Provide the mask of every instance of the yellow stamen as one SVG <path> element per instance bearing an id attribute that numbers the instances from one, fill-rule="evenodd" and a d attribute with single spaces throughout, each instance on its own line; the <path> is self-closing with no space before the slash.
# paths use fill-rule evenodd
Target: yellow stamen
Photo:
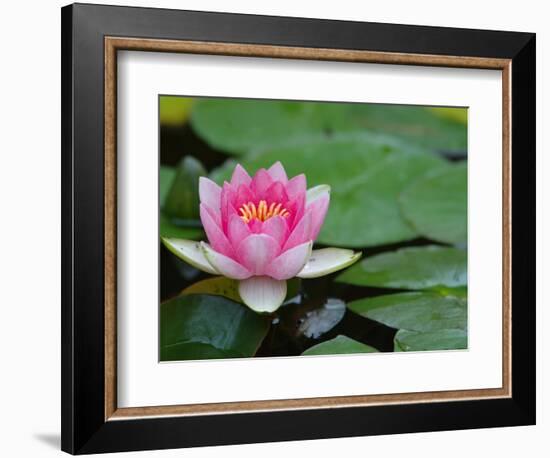
<path id="1" fill-rule="evenodd" d="M 270 204 L 269 209 L 267 213 L 266 218 L 267 219 L 273 216 L 275 204 L 274 202 Z"/>
<path id="2" fill-rule="evenodd" d="M 252 217 L 257 218 L 257 209 L 253 202 L 249 202 L 249 204 L 248 204 L 251 209 Z"/>
<path id="3" fill-rule="evenodd" d="M 248 202 L 247 204 L 243 204 L 239 209 L 240 217 L 247 223 L 254 219 L 257 219 L 263 222 L 274 216 L 289 217 L 290 215 L 289 211 L 283 207 L 281 203 L 276 204 L 273 202 L 268 206 L 266 200 L 261 200 L 257 206 L 252 202 Z"/>

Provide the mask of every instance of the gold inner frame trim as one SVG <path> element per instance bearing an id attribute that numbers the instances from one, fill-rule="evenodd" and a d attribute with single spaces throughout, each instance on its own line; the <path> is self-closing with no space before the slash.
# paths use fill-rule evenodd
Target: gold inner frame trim
<path id="1" fill-rule="evenodd" d="M 104 191 L 105 241 L 104 289 L 105 295 L 105 382 L 104 408 L 106 421 L 125 420 L 148 417 L 201 415 L 258 412 L 263 411 L 353 407 L 389 404 L 418 403 L 485 399 L 511 397 L 511 347 L 512 343 L 511 328 L 511 120 L 511 60 L 474 57 L 430 55 L 352 50 L 187 41 L 114 37 L 105 37 L 104 98 L 104 133 L 105 187 Z M 116 221 L 117 196 L 116 163 L 117 50 L 123 50 L 254 57 L 331 61 L 489 69 L 500 70 L 502 74 L 502 197 L 503 261 L 502 272 L 503 278 L 502 301 L 503 324 L 502 333 L 502 387 L 498 388 L 371 395 L 363 395 L 218 403 L 118 408 L 117 399 L 116 273 L 117 226 Z"/>

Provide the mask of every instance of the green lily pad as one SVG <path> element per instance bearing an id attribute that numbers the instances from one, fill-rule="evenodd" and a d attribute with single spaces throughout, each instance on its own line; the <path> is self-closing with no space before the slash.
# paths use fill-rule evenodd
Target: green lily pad
<path id="1" fill-rule="evenodd" d="M 434 108 L 430 107 L 382 104 L 354 104 L 354 121 L 366 129 L 391 135 L 409 143 L 434 151 L 454 151 L 467 152 L 467 128 L 463 118 L 467 115 L 467 108 L 441 107 Z"/>
<path id="2" fill-rule="evenodd" d="M 176 170 L 176 173 L 165 199 L 163 207 L 163 212 L 168 216 L 182 220 L 199 220 L 199 177 L 207 175 L 206 169 L 198 160 L 191 156 L 186 156 L 180 162 Z"/>
<path id="3" fill-rule="evenodd" d="M 308 311 L 302 319 L 298 329 L 298 333 L 312 339 L 316 339 L 333 329 L 344 317 L 346 310 L 346 305 L 344 301 L 334 298 L 328 298 L 322 306 L 316 309 Z"/>
<path id="4" fill-rule="evenodd" d="M 467 164 L 462 163 L 455 166 L 440 170 L 419 179 L 409 186 L 401 195 L 400 201 L 402 213 L 418 232 L 426 237 L 440 242 L 456 244 L 467 241 Z"/>
<path id="5" fill-rule="evenodd" d="M 456 150 L 465 151 L 467 143 L 467 132 L 464 124 L 448 114 L 442 116 L 426 107 L 395 105 L 286 101 L 234 99 L 200 99 L 194 108 L 191 120 L 194 130 L 211 146 L 234 155 L 240 155 L 253 151 L 277 148 L 283 146 L 306 143 L 314 139 L 326 139 L 332 135 L 345 132 L 362 132 L 366 130 L 390 135 L 403 140 L 408 143 L 432 150 Z M 457 112 L 464 109 L 448 108 Z"/>
<path id="6" fill-rule="evenodd" d="M 238 282 L 235 280 L 219 276 L 221 277 L 215 277 L 202 280 L 191 285 L 184 289 L 181 293 L 182 295 L 195 294 L 207 294 L 226 297 L 236 302 L 242 302 L 238 292 Z"/>
<path id="7" fill-rule="evenodd" d="M 309 348 L 302 353 L 303 356 L 324 355 L 367 353 L 378 352 L 378 350 L 372 347 L 342 335 L 339 335 L 332 339 L 313 346 Z"/>
<path id="8" fill-rule="evenodd" d="M 398 198 L 402 190 L 419 177 L 433 170 L 448 166 L 446 162 L 434 155 L 420 153 L 408 146 L 390 141 L 385 137 L 364 134 L 360 135 L 335 136 L 330 140 L 265 152 L 258 156 L 243 158 L 241 163 L 251 174 L 262 167 L 267 167 L 277 161 L 281 161 L 290 177 L 305 172 L 309 188 L 323 184 L 331 185 L 331 201 L 326 219 L 317 241 L 323 244 L 344 247 L 365 247 L 405 241 L 417 237 L 417 233 L 401 214 Z M 231 162 L 212 174 L 212 178 L 220 183 L 229 178 L 235 164 Z"/>
<path id="9" fill-rule="evenodd" d="M 325 137 L 328 129 L 350 129 L 346 119 L 346 105 L 330 103 L 235 99 L 203 99 L 198 101 L 191 119 L 191 123 L 195 132 L 214 148 L 236 155 L 241 155 L 253 150 L 258 150 L 307 141 L 314 138 Z"/>
<path id="10" fill-rule="evenodd" d="M 428 107 L 428 109 L 437 116 L 446 119 L 465 125 L 467 125 L 468 117 L 468 112 L 467 108 L 443 107 Z"/>
<path id="11" fill-rule="evenodd" d="M 451 296 L 444 296 L 440 294 L 431 292 L 407 292 L 380 296 L 358 300 L 348 303 L 347 307 L 353 312 L 396 329 L 404 329 L 416 331 L 434 331 L 444 329 L 465 329 L 467 325 L 467 305 L 466 300 Z"/>
<path id="12" fill-rule="evenodd" d="M 160 114 L 160 123 L 163 125 L 179 126 L 184 125 L 190 116 L 194 100 L 193 98 L 189 98 L 176 96 L 160 96 L 159 104 Z"/>
<path id="13" fill-rule="evenodd" d="M 199 217 L 198 177 L 206 175 L 206 171 L 200 162 L 189 155 L 182 160 L 177 168 L 166 166 L 160 166 L 159 187 L 160 210 L 159 221 L 159 232 L 161 237 L 197 240 L 204 238 Z"/>
<path id="14" fill-rule="evenodd" d="M 463 286 L 455 287 L 452 288 L 448 287 L 439 286 L 431 289 L 433 290 L 444 296 L 452 296 L 463 299 L 467 299 L 467 286 Z"/>
<path id="15" fill-rule="evenodd" d="M 401 330 L 397 332 L 394 338 L 394 351 L 416 351 L 439 350 L 453 350 L 466 349 L 468 344 L 467 333 L 465 330 L 455 329 L 443 329 L 429 332 L 418 332 L 406 330 Z"/>
<path id="16" fill-rule="evenodd" d="M 197 294 L 179 296 L 160 305 L 160 361 L 166 361 L 250 357 L 254 355 L 265 337 L 270 325 L 269 320 L 253 312 L 243 305 L 220 296 Z"/>
<path id="17" fill-rule="evenodd" d="M 159 193 L 160 207 L 163 208 L 166 198 L 171 187 L 176 174 L 176 171 L 174 167 L 166 166 L 162 165 L 160 166 L 159 189 Z"/>
<path id="18" fill-rule="evenodd" d="M 201 228 L 192 227 L 180 226 L 171 221 L 172 220 L 161 211 L 159 215 L 159 233 L 161 237 L 169 238 L 173 238 L 193 240 L 199 240 L 204 239 L 204 233 Z"/>
<path id="19" fill-rule="evenodd" d="M 418 290 L 450 288 L 462 287 L 467 285 L 467 255 L 466 251 L 454 248 L 435 246 L 405 248 L 392 252 L 381 254 L 367 258 L 351 267 L 337 277 L 336 281 L 361 286 Z"/>

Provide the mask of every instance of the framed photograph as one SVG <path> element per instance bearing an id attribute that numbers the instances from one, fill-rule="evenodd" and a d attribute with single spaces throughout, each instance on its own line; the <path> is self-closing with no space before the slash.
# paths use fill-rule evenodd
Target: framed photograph
<path id="1" fill-rule="evenodd" d="M 75 454 L 535 424 L 535 34 L 524 33 L 76 4 L 62 8 L 62 449 Z"/>

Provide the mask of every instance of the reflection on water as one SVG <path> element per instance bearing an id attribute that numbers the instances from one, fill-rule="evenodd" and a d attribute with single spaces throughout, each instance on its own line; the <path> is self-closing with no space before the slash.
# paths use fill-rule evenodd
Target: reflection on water
<path id="1" fill-rule="evenodd" d="M 322 307 L 312 311 L 308 311 L 305 316 L 301 320 L 298 331 L 305 336 L 309 338 L 316 339 L 333 328 L 337 324 L 341 321 L 345 314 L 346 308 L 345 302 L 336 298 L 328 298 L 326 302 Z"/>

